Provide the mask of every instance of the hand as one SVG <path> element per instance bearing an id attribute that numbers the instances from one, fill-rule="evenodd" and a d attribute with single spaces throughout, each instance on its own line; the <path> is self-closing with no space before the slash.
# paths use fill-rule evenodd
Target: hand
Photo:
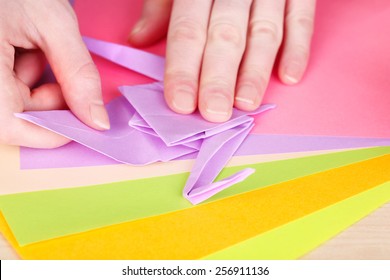
<path id="1" fill-rule="evenodd" d="M 83 42 L 79 32 L 76 18 L 67 0 L 0 0 L 0 142 L 8 144 L 42 148 L 48 148 L 60 146 L 68 142 L 65 138 L 47 130 L 26 122 L 15 117 L 14 113 L 29 110 L 46 110 L 61 109 L 68 106 L 79 119 L 93 128 L 101 130 L 109 129 L 109 120 L 102 101 L 99 75 Z M 45 56 L 51 66 L 59 84 L 46 84 L 34 89 L 30 89 L 39 79 L 46 65 Z"/>
<path id="2" fill-rule="evenodd" d="M 189 114 L 198 108 L 204 118 L 213 122 L 221 122 L 230 119 L 233 105 L 242 110 L 250 111 L 259 107 L 268 84 L 278 51 L 281 47 L 281 56 L 278 70 L 281 81 L 287 84 L 295 84 L 301 80 L 307 65 L 313 28 L 315 8 L 315 0 L 204 0 L 200 1 L 186 0 L 145 0 L 142 16 L 130 34 L 129 41 L 135 46 L 145 46 L 163 37 L 168 30 L 165 77 L 165 98 L 170 108 L 178 113 Z"/>

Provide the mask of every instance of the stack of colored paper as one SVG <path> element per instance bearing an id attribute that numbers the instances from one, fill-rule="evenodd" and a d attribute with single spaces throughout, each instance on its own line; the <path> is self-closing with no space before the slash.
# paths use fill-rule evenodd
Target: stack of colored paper
<path id="1" fill-rule="evenodd" d="M 108 104 L 113 129 L 106 135 L 85 127 L 67 111 L 25 113 L 18 116 L 71 138 L 76 141 L 58 149 L 44 150 L 1 146 L 0 230 L 22 259 L 296 259 L 315 248 L 390 200 L 390 105 L 389 84 L 390 39 L 381 26 L 389 24 L 390 5 L 384 0 L 371 3 L 361 0 L 351 2 L 319 0 L 317 6 L 316 32 L 313 40 L 312 57 L 306 77 L 299 85 L 292 87 L 282 85 L 276 78 L 272 78 L 264 104 L 276 104 L 275 108 L 263 114 L 249 116 L 237 111 L 231 121 L 223 125 L 198 126 L 182 133 L 167 128 L 173 113 L 163 107 L 161 80 L 163 72 L 165 41 L 141 51 L 130 48 L 126 43 L 127 33 L 140 14 L 142 1 L 98 0 L 75 1 L 75 9 L 87 44 L 100 71 L 105 100 Z M 184 127 L 198 120 L 195 116 L 178 117 Z M 143 166 L 121 165 L 117 160 Z M 271 105 L 262 107 L 258 112 L 270 109 Z M 250 170 L 251 176 L 241 170 Z"/>

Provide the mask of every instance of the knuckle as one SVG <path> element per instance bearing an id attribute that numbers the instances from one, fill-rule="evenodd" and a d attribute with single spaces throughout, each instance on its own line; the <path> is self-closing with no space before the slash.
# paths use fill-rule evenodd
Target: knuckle
<path id="1" fill-rule="evenodd" d="M 291 25 L 299 27 L 299 30 L 302 30 L 307 33 L 311 36 L 313 34 L 314 24 L 314 19 L 312 15 L 308 12 L 303 10 L 304 11 L 298 11 L 290 12 L 286 17 L 286 21 L 288 25 Z"/>
<path id="2" fill-rule="evenodd" d="M 196 80 L 196 76 L 195 78 L 194 73 L 186 70 L 178 69 L 167 69 L 165 75 L 165 80 L 169 80 L 169 81 L 173 80 L 177 81 L 182 80 L 190 81 L 194 81 Z"/>
<path id="3" fill-rule="evenodd" d="M 248 67 L 244 72 L 243 70 L 240 74 L 239 80 L 240 84 L 244 84 L 251 85 L 255 86 L 256 88 L 260 88 L 268 84 L 269 76 L 270 76 L 269 71 L 264 70 L 262 71 L 258 69 L 259 68 L 255 66 L 253 67 Z"/>
<path id="4" fill-rule="evenodd" d="M 232 96 L 235 82 L 228 79 L 224 76 L 215 76 L 207 80 L 203 81 L 202 88 L 205 89 L 212 94 L 213 93 L 220 93 L 227 96 Z"/>
<path id="5" fill-rule="evenodd" d="M 209 37 L 212 42 L 223 42 L 227 44 L 231 45 L 237 48 L 243 48 L 245 43 L 243 36 L 242 31 L 239 27 L 234 25 L 230 23 L 216 23 L 218 24 L 211 25 L 209 31 Z"/>
<path id="6" fill-rule="evenodd" d="M 170 89 L 171 88 L 175 88 L 179 85 L 187 86 L 194 89 L 194 92 L 196 88 L 197 90 L 198 84 L 198 78 L 193 74 L 195 73 L 184 70 L 172 69 L 167 69 L 164 79 L 166 88 Z"/>
<path id="7" fill-rule="evenodd" d="M 296 45 L 295 47 L 296 51 L 300 53 L 302 58 L 307 58 L 309 55 L 309 50 L 308 46 L 300 45 Z"/>
<path id="8" fill-rule="evenodd" d="M 101 83 L 99 73 L 96 67 L 93 62 L 87 62 L 75 67 L 73 72 L 65 79 L 61 82 L 61 86 L 64 91 L 65 92 L 70 95 L 73 101 L 78 104 L 86 104 L 85 101 L 90 100 L 97 98 L 95 95 L 101 92 Z"/>
<path id="9" fill-rule="evenodd" d="M 200 44 L 204 44 L 206 40 L 205 28 L 198 23 L 189 19 L 184 17 L 180 17 L 172 22 L 172 27 L 168 35 L 168 40 L 175 42 L 187 42 Z"/>
<path id="10" fill-rule="evenodd" d="M 92 61 L 77 65 L 74 70 L 69 73 L 71 73 L 66 80 L 64 84 L 67 85 L 76 85 L 78 84 L 77 80 L 82 80 L 82 82 L 83 86 L 87 89 L 93 88 L 97 88 L 95 87 L 100 84 L 100 78 L 99 73 L 96 66 L 95 65 Z"/>
<path id="11" fill-rule="evenodd" d="M 303 61 L 307 60 L 309 56 L 310 51 L 309 50 L 309 46 L 300 44 L 292 44 L 289 48 L 288 53 L 293 57 L 296 59 Z"/>
<path id="12" fill-rule="evenodd" d="M 270 20 L 265 19 L 261 19 L 259 20 L 255 20 L 251 22 L 250 23 L 249 29 L 250 37 L 253 38 L 259 38 L 259 39 L 268 41 L 276 45 L 280 45 L 282 40 L 283 32 L 282 27 Z"/>
<path id="13" fill-rule="evenodd" d="M 73 76 L 74 77 L 77 75 L 87 78 L 92 79 L 98 79 L 99 75 L 96 65 L 91 61 L 88 61 L 88 62 L 81 64 L 78 66 L 77 66 Z"/>

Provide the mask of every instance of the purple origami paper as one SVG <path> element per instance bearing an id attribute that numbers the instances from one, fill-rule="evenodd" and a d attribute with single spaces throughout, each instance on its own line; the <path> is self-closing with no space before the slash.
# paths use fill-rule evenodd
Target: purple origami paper
<path id="1" fill-rule="evenodd" d="M 89 51 L 106 59 L 124 67 L 154 79 L 158 81 L 163 81 L 164 73 L 165 60 L 163 57 L 153 54 L 137 49 L 113 43 L 103 41 L 84 36 L 83 39 Z"/>
<path id="2" fill-rule="evenodd" d="M 128 121 L 134 112 L 134 110 L 128 102 L 122 96 L 110 102 L 106 107 L 111 121 L 111 130 L 102 132 L 92 129 L 80 121 L 68 110 L 45 111 L 34 111 L 15 115 L 21 118 L 60 134 L 85 146 L 123 163 L 135 165 L 144 165 L 159 161 L 165 162 L 187 154 L 194 153 L 197 149 L 181 145 L 174 147 L 168 147 L 158 138 L 141 132 L 128 126 Z"/>
<path id="3" fill-rule="evenodd" d="M 223 123 L 214 123 L 206 121 L 202 118 L 199 112 L 187 115 L 179 115 L 171 110 L 166 104 L 164 100 L 162 83 L 154 83 L 152 84 L 136 86 L 122 86 L 119 89 L 135 109 L 138 113 L 129 121 L 129 125 L 146 133 L 157 135 L 169 146 L 189 143 L 201 139 L 207 138 L 245 123 L 253 122 L 253 118 L 247 115 L 252 115 L 259 114 L 275 107 L 275 105 L 270 104 L 262 105 L 258 110 L 251 112 L 246 112 L 233 109 L 233 113 L 231 119 Z M 143 94 L 139 93 L 141 89 Z"/>
<path id="4" fill-rule="evenodd" d="M 164 100 L 162 83 L 154 83 L 152 84 L 137 86 L 121 86 L 120 90 L 137 112 L 130 121 L 129 125 L 142 132 L 162 139 L 167 146 L 172 147 L 179 145 L 189 145 L 193 147 L 191 143 L 203 140 L 196 161 L 189 178 L 183 190 L 183 195 L 190 201 L 195 204 L 200 202 L 206 199 L 246 176 L 250 175 L 250 172 L 243 172 L 236 176 L 231 177 L 235 181 L 229 182 L 226 178 L 223 184 L 219 183 L 212 183 L 222 169 L 244 141 L 253 125 L 254 119 L 247 114 L 258 114 L 267 110 L 274 108 L 274 105 L 263 105 L 257 110 L 250 113 L 241 111 L 234 109 L 231 119 L 224 123 L 213 123 L 205 121 L 198 112 L 188 115 L 179 115 L 168 108 Z M 200 193 L 198 189 L 204 190 Z"/>
<path id="5" fill-rule="evenodd" d="M 98 152 L 124 163 L 135 165 L 142 165 L 160 161 L 167 161 L 195 153 L 199 151 L 194 167 L 184 189 L 183 194 L 193 204 L 203 201 L 221 190 L 246 178 L 251 172 L 240 172 L 222 181 L 213 183 L 213 181 L 244 140 L 253 126 L 254 118 L 247 115 L 235 109 L 232 119 L 226 123 L 209 123 L 198 114 L 194 114 L 185 116 L 175 113 L 168 108 L 163 98 L 163 89 L 161 83 L 121 87 L 121 91 L 124 97 L 116 98 L 106 106 L 111 122 L 111 129 L 107 131 L 97 131 L 87 126 L 80 121 L 68 110 L 56 111 L 35 111 L 16 114 L 18 117 L 60 134 Z M 263 105 L 256 113 L 261 113 L 274 107 L 273 105 Z"/>
<path id="6" fill-rule="evenodd" d="M 211 184 L 206 184 L 197 188 L 193 188 L 190 192 L 183 191 L 183 195 L 193 204 L 197 204 L 211 197 L 221 191 L 231 186 L 244 180 L 249 176 L 255 172 L 255 169 L 250 168 L 246 168 L 226 178 Z"/>
<path id="7" fill-rule="evenodd" d="M 187 145 L 194 147 L 192 143 L 197 143 L 203 139 L 196 161 L 189 178 L 183 190 L 183 194 L 188 200 L 194 204 L 201 202 L 239 180 L 244 180 L 243 176 L 248 176 L 252 173 L 244 172 L 231 177 L 232 181 L 225 179 L 223 184 L 219 183 L 212 183 L 222 169 L 244 141 L 253 125 L 254 119 L 247 114 L 259 114 L 275 107 L 274 105 L 263 105 L 257 110 L 251 113 L 240 111 L 234 108 L 231 119 L 224 123 L 213 123 L 205 121 L 198 112 L 187 115 L 179 115 L 168 108 L 163 97 L 163 87 L 162 83 L 156 83 L 140 86 L 121 86 L 120 90 L 137 112 L 130 121 L 129 125 L 143 133 L 161 138 L 167 146 L 172 147 L 179 145 Z M 202 189 L 202 192 L 198 192 L 197 189 Z"/>
<path id="8" fill-rule="evenodd" d="M 221 182 L 212 183 L 221 170 L 216 169 L 215 166 L 225 166 L 229 160 L 234 154 L 245 139 L 253 126 L 253 119 L 252 121 L 224 131 L 204 139 L 203 143 L 189 177 L 183 190 L 183 195 L 194 204 L 196 204 L 207 199 L 222 190 L 230 186 L 229 180 L 225 179 L 223 183 Z M 244 172 L 242 171 L 230 177 L 230 180 L 234 180 L 234 183 L 244 180 L 248 176 L 253 173 L 253 169 L 251 172 Z"/>

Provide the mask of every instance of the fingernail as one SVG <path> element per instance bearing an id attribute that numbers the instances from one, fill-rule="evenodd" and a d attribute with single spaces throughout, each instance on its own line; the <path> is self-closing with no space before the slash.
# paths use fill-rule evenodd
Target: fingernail
<path id="1" fill-rule="evenodd" d="M 102 102 L 94 102 L 96 103 L 91 103 L 90 108 L 90 113 L 92 121 L 99 127 L 105 130 L 109 130 L 110 128 L 110 124 L 108 116 L 104 106 Z"/>
<path id="2" fill-rule="evenodd" d="M 286 80 L 292 84 L 294 84 L 298 83 L 302 74 L 302 68 L 301 64 L 295 62 L 291 62 L 286 66 L 284 76 Z"/>
<path id="3" fill-rule="evenodd" d="M 209 96 L 206 102 L 206 110 L 209 114 L 216 115 L 227 116 L 229 115 L 231 110 L 232 110 L 232 106 L 226 96 L 225 96 L 221 94 L 215 94 Z"/>
<path id="4" fill-rule="evenodd" d="M 143 29 L 145 25 L 143 20 L 140 20 L 140 22 L 139 20 L 133 28 L 130 35 L 133 35 L 138 33 Z"/>
<path id="5" fill-rule="evenodd" d="M 192 88 L 188 87 L 180 87 L 175 90 L 173 94 L 172 104 L 179 112 L 184 113 L 190 113 L 194 111 L 196 106 L 195 101 L 195 95 Z"/>
<path id="6" fill-rule="evenodd" d="M 240 102 L 245 103 L 249 105 L 255 105 L 258 98 L 259 94 L 257 90 L 254 86 L 246 85 L 242 85 L 244 86 L 239 87 L 235 100 Z"/>

